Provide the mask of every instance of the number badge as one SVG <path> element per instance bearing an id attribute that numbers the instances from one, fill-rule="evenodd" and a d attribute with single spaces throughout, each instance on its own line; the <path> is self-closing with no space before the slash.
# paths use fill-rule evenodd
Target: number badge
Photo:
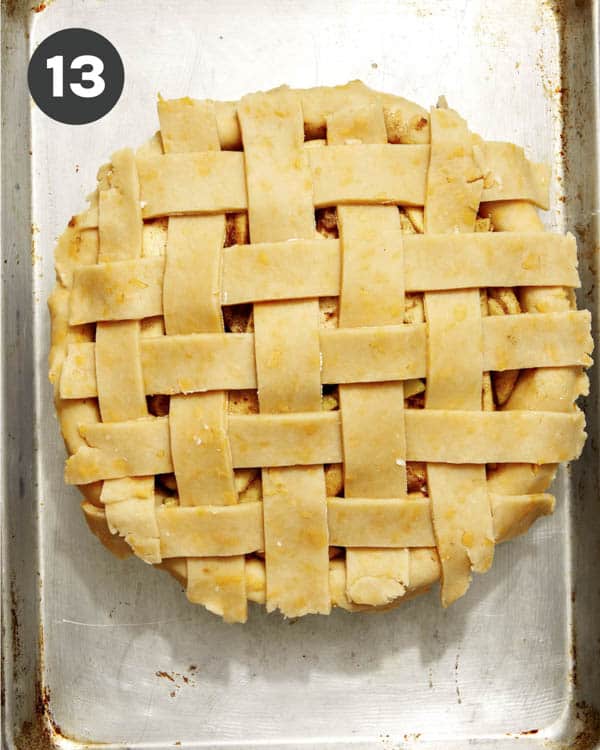
<path id="1" fill-rule="evenodd" d="M 124 82 L 124 70 L 121 58 L 117 50 L 104 36 L 88 29 L 72 28 L 59 31 L 46 38 L 36 49 L 30 60 L 28 71 L 28 84 L 33 99 L 43 112 L 53 119 L 66 124 L 84 124 L 98 120 L 112 109 L 122 93 Z"/>

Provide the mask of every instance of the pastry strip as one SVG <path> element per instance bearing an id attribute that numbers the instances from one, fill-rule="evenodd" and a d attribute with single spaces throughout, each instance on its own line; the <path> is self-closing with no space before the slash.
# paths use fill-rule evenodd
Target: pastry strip
<path id="1" fill-rule="evenodd" d="M 60 397 L 60 381 L 68 347 L 72 343 L 92 342 L 95 335 L 95 326 L 69 326 L 68 321 L 68 310 L 73 263 L 96 263 L 98 253 L 98 231 L 95 229 L 80 231 L 69 225 L 59 239 L 55 251 L 55 257 L 57 265 L 57 283 L 48 301 L 48 305 L 51 319 L 51 344 L 48 361 L 49 367 L 49 379 L 53 387 L 54 400 L 60 424 L 60 430 L 68 452 L 71 453 L 84 443 L 78 429 L 78 425 L 100 421 L 97 399 L 82 399 L 66 401 Z M 127 544 L 119 537 L 112 537 L 105 524 L 105 538 L 110 540 L 109 547 L 123 553 L 125 549 L 130 550 Z M 90 484 L 79 488 L 86 499 L 98 503 L 99 485 Z M 95 381 L 95 367 L 92 362 L 93 368 Z"/>
<path id="2" fill-rule="evenodd" d="M 523 373 L 504 408 L 508 410 L 527 408 L 535 408 L 550 411 L 569 412 L 574 409 L 573 403 L 578 396 L 588 392 L 588 379 L 581 367 L 557 368 Z M 503 466 L 490 473 L 488 484 L 494 491 L 512 493 L 526 491 L 537 491 L 546 489 L 554 478 L 557 467 L 555 463 L 543 466 L 520 464 L 511 466 Z M 535 232 L 541 239 L 545 237 L 543 224 L 533 206 L 523 201 L 483 205 L 482 209 L 484 214 L 491 217 L 499 232 Z M 538 290 L 532 288 L 522 290 L 521 303 L 525 312 L 537 314 L 554 311 L 558 313 L 575 309 L 577 305 L 568 289 L 551 287 Z"/>
<path id="3" fill-rule="evenodd" d="M 143 338 L 140 343 L 144 389 L 147 394 L 170 394 L 221 389 L 224 385 L 231 390 L 256 388 L 253 334 L 194 334 L 189 336 Z M 568 311 L 553 313 L 523 313 L 518 315 L 492 316 L 483 319 L 483 371 L 498 371 L 520 368 L 563 367 L 573 365 L 588 365 L 593 343 L 589 334 L 590 312 L 584 310 Z M 426 325 L 417 323 L 409 325 L 344 329 L 320 329 L 319 337 L 322 358 L 321 383 L 384 382 L 388 380 L 405 380 L 426 377 Z M 69 345 L 60 380 L 60 394 L 63 399 L 90 398 L 97 395 L 94 343 L 84 342 Z M 162 366 L 165 359 L 171 363 L 169 370 Z"/>
<path id="4" fill-rule="evenodd" d="M 248 215 L 251 241 L 255 243 L 296 239 L 313 239 L 315 232 L 312 183 L 305 149 L 302 111 L 297 98 L 285 89 L 244 97 L 238 106 L 238 115 L 243 138 L 248 196 Z M 324 471 L 322 466 L 291 467 L 280 469 L 262 468 L 268 612 L 278 608 L 288 617 L 310 613 L 330 612 L 328 541 Z M 259 404 L 261 411 L 319 411 L 321 406 L 320 364 L 318 330 L 318 303 L 317 299 L 300 302 L 262 303 L 254 305 L 255 339 Z M 269 463 L 260 462 L 252 465 L 268 467 Z"/>
<path id="5" fill-rule="evenodd" d="M 210 556 L 239 556 L 264 548 L 262 516 L 263 503 L 253 502 L 228 506 L 214 505 L 202 505 L 190 507 L 162 506 L 155 511 L 161 539 L 161 552 L 164 557 L 179 557 L 200 558 Z M 199 559 L 196 564 L 201 568 L 203 561 Z M 243 588 L 244 584 L 243 578 L 238 584 Z"/>
<path id="6" fill-rule="evenodd" d="M 165 100 L 159 97 L 157 108 L 160 124 L 160 138 L 165 153 L 188 153 L 197 152 L 220 151 L 221 147 L 219 140 L 217 121 L 214 102 L 208 101 L 200 101 L 185 97 L 177 99 Z"/>
<path id="7" fill-rule="evenodd" d="M 158 563 L 162 560 L 157 542 L 158 530 L 155 514 L 154 477 L 132 477 L 105 481 L 101 496 L 105 509 L 107 523 L 111 534 L 120 534 L 135 554 L 147 563 Z"/>
<path id="8" fill-rule="evenodd" d="M 361 144 L 336 146 L 325 149 L 308 149 L 310 177 L 313 183 L 313 200 L 316 207 L 350 204 L 393 204 L 411 206 L 424 206 L 430 148 L 426 145 Z M 245 211 L 249 208 L 244 179 L 244 159 L 249 151 L 246 147 L 244 154 L 235 151 L 201 152 L 191 154 L 139 155 L 138 162 L 144 218 L 187 213 L 216 213 Z M 483 201 L 527 199 L 544 208 L 548 205 L 549 172 L 546 166 L 533 164 L 524 157 L 522 150 L 510 144 L 487 143 L 481 148 L 483 163 L 491 174 L 490 188 L 483 191 Z M 241 118 L 244 114 L 244 99 L 237 110 Z"/>
<path id="9" fill-rule="evenodd" d="M 163 287 L 164 324 L 167 335 L 202 333 L 224 333 L 224 328 L 220 302 L 222 253 L 225 236 L 225 215 L 218 214 L 210 216 L 170 216 L 169 221 Z M 180 506 L 236 504 L 237 499 L 226 417 L 228 398 L 227 390 L 220 390 L 210 393 L 179 394 L 171 397 L 169 415 L 171 452 Z M 187 596 L 190 601 L 205 605 L 228 621 L 246 622 L 247 616 L 247 600 L 245 586 L 245 561 L 241 554 L 224 561 L 208 561 L 192 556 L 187 559 Z M 220 148 L 213 104 L 208 102 L 191 104 L 187 98 L 167 103 L 160 102 L 158 107 L 165 153 L 184 152 L 218 153 Z"/>
<path id="10" fill-rule="evenodd" d="M 141 187 L 142 213 L 144 219 L 156 217 L 189 213 L 221 213 L 247 210 L 246 186 L 244 176 L 244 153 L 228 151 L 203 151 L 195 153 L 173 153 L 161 155 L 139 156 L 137 160 Z"/>
<path id="11" fill-rule="evenodd" d="M 250 553 L 264 549 L 262 502 L 251 502 L 232 506 L 211 505 L 188 507 L 166 504 L 157 509 L 156 515 L 161 538 L 161 551 L 164 558 L 192 556 L 204 558 L 213 555 L 223 561 L 236 553 Z M 363 547 L 372 550 L 373 545 L 390 548 L 427 548 L 435 545 L 429 498 L 331 498 L 327 499 L 328 528 L 331 542 L 341 546 Z M 554 503 L 553 496 L 542 493 L 522 496 L 489 495 L 493 512 L 494 538 L 498 542 L 525 531 L 535 517 L 552 511 Z M 211 571 L 218 572 L 215 568 L 216 560 L 200 560 L 199 564 L 206 564 Z M 227 568 L 226 575 L 235 575 L 235 569 Z M 127 503 L 138 502 L 131 500 L 117 505 L 127 507 Z M 127 524 L 125 509 L 123 525 Z"/>
<path id="12" fill-rule="evenodd" d="M 224 331 L 220 300 L 221 274 L 221 258 L 225 234 L 225 215 L 220 214 L 211 216 L 169 217 L 166 261 L 164 271 L 160 310 L 155 310 L 151 315 L 164 315 L 166 335 L 187 334 L 201 332 L 220 332 Z"/>
<path id="13" fill-rule="evenodd" d="M 95 367 L 100 414 L 105 423 L 114 423 L 147 416 L 147 409 L 140 357 L 140 323 L 132 321 L 98 323 L 96 327 L 95 348 Z M 98 262 L 108 262 L 139 258 L 142 251 L 142 222 L 139 198 L 139 182 L 133 153 L 126 149 L 113 154 L 110 169 L 106 172 L 99 189 L 98 200 L 99 221 L 98 236 Z M 111 532 L 120 534 L 136 553 L 148 562 L 161 562 L 154 504 L 154 480 L 146 478 L 108 480 L 104 482 L 99 499 L 104 503 L 107 522 Z"/>
<path id="14" fill-rule="evenodd" d="M 339 308 L 339 326 L 348 330 L 360 326 L 402 324 L 404 319 L 404 263 L 399 214 L 396 206 L 338 206 L 337 212 L 341 249 L 341 274 Z M 369 497 L 402 496 L 406 494 L 406 478 L 404 414 L 404 389 L 401 381 L 382 384 L 339 385 L 344 461 L 344 493 L 346 497 Z M 346 552 L 346 590 L 349 599 L 358 604 L 382 606 L 403 595 L 408 584 L 408 550 L 355 550 L 350 547 Z M 327 151 L 349 139 L 367 144 L 387 144 L 387 137 L 382 106 L 342 109 L 327 118 Z"/>
<path id="15" fill-rule="evenodd" d="M 544 209 L 548 209 L 549 205 L 548 197 L 550 177 L 550 168 L 548 164 L 531 162 L 525 156 L 524 149 L 511 143 L 501 142 L 485 142 L 480 146 L 482 153 L 482 159 L 485 171 L 485 185 L 482 195 L 482 202 L 510 200 L 526 200 Z"/>
<path id="16" fill-rule="evenodd" d="M 525 462 L 539 464 L 567 461 L 579 457 L 585 438 L 583 414 L 578 410 L 567 413 L 523 411 L 480 412 L 406 409 L 404 414 L 406 429 L 406 460 L 448 463 L 514 463 Z M 230 415 L 229 434 L 234 468 L 305 465 L 342 462 L 341 422 L 338 412 L 309 413 L 287 415 Z M 83 484 L 103 479 L 127 476 L 142 476 L 172 472 L 168 417 L 157 417 L 118 423 L 104 423 L 81 425 L 81 433 L 86 442 L 66 462 L 66 482 L 73 484 Z"/>
<path id="17" fill-rule="evenodd" d="M 424 145 L 393 145 L 387 144 L 374 144 L 331 145 L 326 148 L 308 149 L 314 187 L 314 203 L 316 207 L 346 204 L 391 204 L 420 206 L 424 204 L 429 147 Z"/>
<path id="18" fill-rule="evenodd" d="M 544 235 L 543 241 L 534 233 L 498 233 L 455 235 L 405 235 L 403 239 L 405 285 L 408 292 L 495 286 L 540 286 L 556 284 L 579 287 L 575 242 L 572 235 Z M 223 252 L 222 304 L 332 296 L 338 296 L 340 291 L 340 244 L 338 240 L 289 240 L 282 242 L 227 247 Z M 69 318 L 70 325 L 103 320 L 136 319 L 163 314 L 163 280 L 165 260 L 159 256 L 94 265 L 83 265 L 74 269 Z M 395 275 L 403 271 L 393 266 Z"/>
<path id="19" fill-rule="evenodd" d="M 466 455 L 459 466 L 427 464 L 427 483 L 431 501 L 433 521 L 442 573 L 441 597 L 443 606 L 447 606 L 465 593 L 471 580 L 471 569 L 484 573 L 492 565 L 494 544 L 491 512 L 487 495 L 485 466 L 470 464 Z M 483 338 L 480 293 L 476 290 L 425 292 L 424 299 L 428 336 L 427 348 L 428 366 L 425 410 L 441 409 L 478 411 L 482 408 Z M 429 166 L 424 219 L 426 232 L 441 233 L 473 232 L 483 185 L 481 169 L 475 158 L 472 137 L 462 119 L 452 110 L 432 109 L 430 118 L 431 128 L 431 157 Z"/>

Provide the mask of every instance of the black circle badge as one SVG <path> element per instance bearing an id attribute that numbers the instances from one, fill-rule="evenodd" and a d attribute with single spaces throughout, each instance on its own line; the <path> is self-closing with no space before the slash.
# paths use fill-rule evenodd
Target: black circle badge
<path id="1" fill-rule="evenodd" d="M 124 82 L 124 70 L 121 58 L 114 45 L 103 36 L 91 30 L 80 28 L 69 28 L 54 33 L 39 44 L 31 58 L 28 70 L 28 84 L 32 97 L 43 112 L 54 120 L 70 125 L 85 124 L 98 120 L 112 109 L 122 93 Z"/>

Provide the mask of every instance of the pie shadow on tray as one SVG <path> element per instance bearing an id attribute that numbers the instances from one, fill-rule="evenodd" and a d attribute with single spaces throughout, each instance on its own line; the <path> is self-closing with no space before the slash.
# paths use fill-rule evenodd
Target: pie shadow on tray
<path id="1" fill-rule="evenodd" d="M 183 665 L 194 664 L 201 669 L 202 679 L 211 683 L 229 683 L 236 663 L 256 669 L 262 679 L 301 682 L 308 680 L 311 673 L 332 670 L 350 675 L 374 673 L 393 658 L 402 667 L 404 651 L 416 652 L 416 661 L 426 668 L 444 662 L 461 647 L 469 654 L 469 639 L 486 622 L 495 621 L 488 642 L 491 650 L 499 632 L 510 632 L 516 608 L 529 607 L 520 616 L 534 627 L 541 607 L 552 600 L 544 591 L 554 585 L 548 572 L 539 581 L 539 567 L 557 564 L 556 548 L 547 537 L 561 536 L 561 512 L 557 509 L 556 515 L 540 522 L 536 531 L 497 548 L 494 569 L 488 576 L 474 576 L 472 593 L 447 610 L 440 607 L 438 584 L 425 596 L 403 603 L 395 609 L 379 612 L 350 613 L 335 608 L 329 618 L 317 615 L 288 619 L 275 612 L 268 615 L 260 605 L 250 605 L 246 626 L 226 624 L 209 612 L 186 601 L 179 584 L 167 574 L 159 575 L 134 557 L 122 562 L 116 574 L 112 557 L 92 538 L 79 531 L 77 546 L 61 543 L 59 530 L 57 540 L 58 565 L 68 570 L 72 581 L 71 593 L 64 600 L 65 611 L 73 611 L 71 596 L 81 588 L 75 609 L 83 613 L 72 619 L 85 629 L 85 613 L 99 619 L 86 621 L 93 629 L 99 627 L 109 632 L 114 629 L 133 641 L 153 636 L 156 651 L 144 661 L 157 672 L 181 671 Z M 90 548 L 82 552 L 90 564 L 78 565 L 81 544 Z M 85 524 L 82 517 L 71 513 L 72 524 Z M 474 648 L 470 656 L 480 658 Z M 533 593 L 526 591 L 533 584 Z"/>

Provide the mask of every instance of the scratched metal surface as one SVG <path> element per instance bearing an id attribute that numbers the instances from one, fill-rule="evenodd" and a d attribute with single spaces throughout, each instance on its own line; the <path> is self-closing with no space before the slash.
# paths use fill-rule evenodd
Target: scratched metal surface
<path id="1" fill-rule="evenodd" d="M 581 302 L 595 308 L 595 251 L 597 244 L 597 4 L 592 2 L 384 0 L 367 3 L 328 0 L 185 2 L 140 0 L 55 0 L 42 12 L 30 13 L 28 3 L 3 2 L 3 329 L 4 343 L 3 666 L 3 739 L 5 747 L 85 747 L 104 742 L 109 748 L 230 747 L 414 747 L 443 748 L 559 747 L 596 746 L 594 703 L 600 705 L 600 596 L 596 569 L 600 558 L 600 523 L 597 508 L 597 372 L 592 371 L 593 396 L 586 402 L 591 439 L 581 462 L 556 481 L 557 511 L 525 537 L 498 548 L 493 571 L 475 580 L 467 597 L 443 612 L 435 593 L 379 616 L 308 617 L 294 623 L 254 609 L 246 626 L 228 626 L 186 600 L 175 581 L 133 560 L 122 563 L 110 556 L 88 532 L 78 507 L 79 494 L 62 483 L 63 452 L 46 376 L 49 329 L 45 303 L 53 284 L 53 243 L 72 214 L 82 209 L 98 168 L 117 147 L 140 144 L 156 130 L 155 95 L 227 98 L 286 82 L 295 87 L 339 83 L 354 78 L 429 106 L 442 92 L 482 136 L 521 143 L 532 158 L 553 164 L 552 208 L 546 218 L 549 228 L 578 234 L 584 282 Z M 49 33 L 68 26 L 85 26 L 103 33 L 118 47 L 127 76 L 121 101 L 105 119 L 81 128 L 53 123 L 30 105 L 23 85 L 28 54 Z"/>

